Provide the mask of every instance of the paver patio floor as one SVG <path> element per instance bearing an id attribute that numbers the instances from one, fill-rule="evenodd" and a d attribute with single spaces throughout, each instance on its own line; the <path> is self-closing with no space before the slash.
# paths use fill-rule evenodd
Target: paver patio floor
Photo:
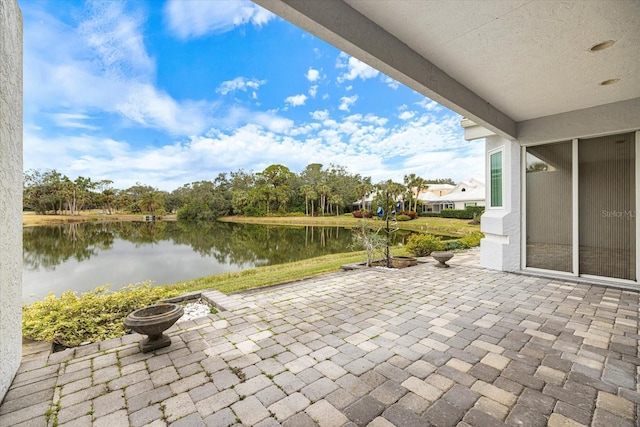
<path id="1" fill-rule="evenodd" d="M 453 257 L 451 269 L 436 269 L 433 261 L 403 270 L 370 269 L 342 272 L 226 299 L 223 304 L 231 310 L 173 326 L 171 347 L 143 354 L 137 346 L 141 336 L 136 334 L 24 361 L 0 409 L 0 426 L 203 426 L 253 425 L 262 426 L 502 426 L 637 426 L 640 405 L 638 342 L 639 292 L 484 270 L 477 266 L 477 250 Z"/>

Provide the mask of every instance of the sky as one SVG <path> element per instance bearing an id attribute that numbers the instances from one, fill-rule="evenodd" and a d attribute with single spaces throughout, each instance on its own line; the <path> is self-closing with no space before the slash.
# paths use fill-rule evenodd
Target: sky
<path id="1" fill-rule="evenodd" d="M 389 179 L 402 183 L 404 175 L 413 173 L 426 179 L 451 178 L 456 182 L 472 177 L 484 178 L 484 142 L 463 140 L 462 117 L 251 2 L 214 0 L 124 1 L 18 0 L 24 23 L 24 169 L 53 169 L 74 179 L 78 176 L 113 180 L 115 188 L 125 188 L 140 183 L 168 191 L 194 181 L 213 180 L 219 173 L 235 171 L 259 172 L 272 164 L 283 164 L 298 174 L 310 163 L 343 165 L 350 173 L 371 177 L 374 183 Z"/>

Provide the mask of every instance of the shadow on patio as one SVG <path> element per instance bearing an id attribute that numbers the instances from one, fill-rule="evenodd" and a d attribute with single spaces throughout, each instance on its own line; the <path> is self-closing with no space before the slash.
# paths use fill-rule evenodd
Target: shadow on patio
<path id="1" fill-rule="evenodd" d="M 138 347 L 139 335 L 132 335 L 24 361 L 0 409 L 0 425 L 119 426 L 125 425 L 222 426 L 232 425 L 287 426 L 495 426 L 503 424 L 525 426 L 563 425 L 636 426 L 639 418 L 638 292 L 486 270 L 477 267 L 477 250 L 455 256 L 449 269 L 434 268 L 434 261 L 404 270 L 360 270 L 336 273 L 284 286 L 235 296 L 235 309 L 173 326 L 171 346 L 152 353 L 141 354 Z"/>

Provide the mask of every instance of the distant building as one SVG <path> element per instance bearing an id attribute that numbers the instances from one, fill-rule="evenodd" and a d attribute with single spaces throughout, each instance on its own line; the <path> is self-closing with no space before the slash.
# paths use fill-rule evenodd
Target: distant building
<path id="1" fill-rule="evenodd" d="M 464 209 L 470 206 L 485 206 L 486 197 L 484 181 L 476 178 L 471 178 L 467 180 L 463 181 L 454 186 L 443 184 L 451 187 L 446 193 L 444 188 L 437 188 L 432 192 L 428 191 L 419 195 L 419 198 L 422 202 L 423 212 L 431 212 L 438 213 L 445 209 Z M 440 195 L 436 196 L 436 191 L 440 191 Z"/>

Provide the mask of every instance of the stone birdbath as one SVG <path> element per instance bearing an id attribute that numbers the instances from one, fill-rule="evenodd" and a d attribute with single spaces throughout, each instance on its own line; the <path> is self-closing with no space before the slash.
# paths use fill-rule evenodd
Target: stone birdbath
<path id="1" fill-rule="evenodd" d="M 149 336 L 141 342 L 141 348 L 144 353 L 171 345 L 171 338 L 163 333 L 170 327 L 185 313 L 183 307 L 177 304 L 168 303 L 152 305 L 134 311 L 127 315 L 124 321 L 125 326 L 140 334 Z"/>
<path id="2" fill-rule="evenodd" d="M 446 262 L 450 260 L 454 255 L 453 253 L 445 251 L 435 251 L 431 253 L 431 256 L 439 263 L 434 266 L 441 268 L 446 268 L 450 267 Z"/>

